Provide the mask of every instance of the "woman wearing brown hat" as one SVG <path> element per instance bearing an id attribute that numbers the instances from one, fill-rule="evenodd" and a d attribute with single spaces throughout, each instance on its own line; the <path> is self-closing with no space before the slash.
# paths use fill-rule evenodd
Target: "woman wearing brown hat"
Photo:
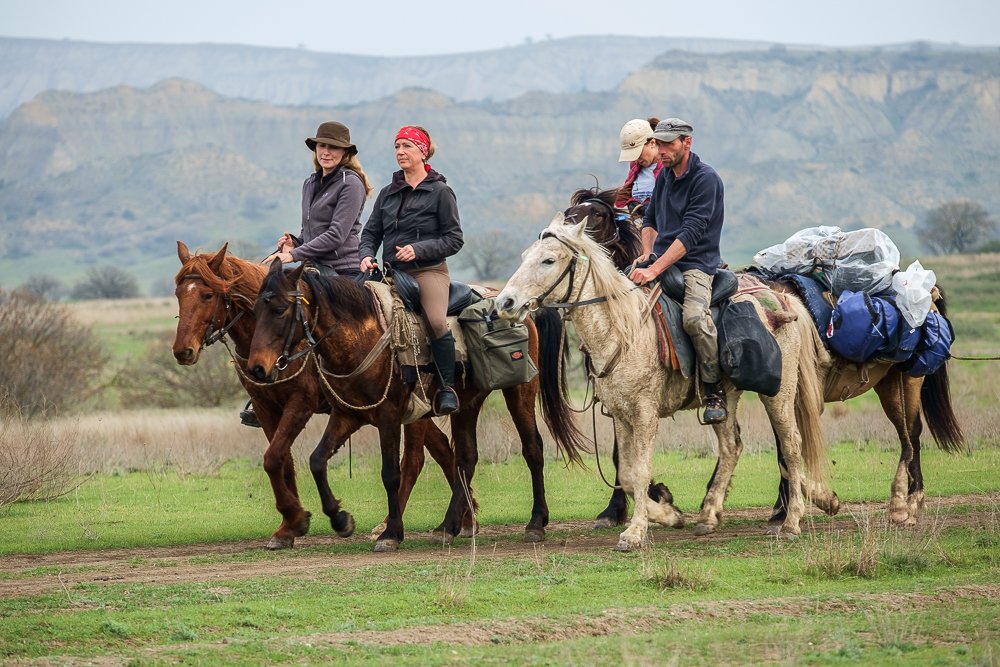
<path id="1" fill-rule="evenodd" d="M 350 139 L 350 131 L 344 124 L 331 120 L 320 125 L 315 136 L 305 139 L 305 143 L 313 153 L 314 172 L 304 182 L 302 194 L 302 223 L 300 237 L 287 232 L 278 240 L 279 250 L 262 261 L 269 264 L 276 256 L 284 263 L 309 260 L 324 275 L 358 275 L 359 257 L 358 253 L 361 211 L 372 188 L 357 158 L 357 149 Z"/>
<path id="2" fill-rule="evenodd" d="M 457 253 L 464 244 L 455 194 L 444 178 L 426 162 L 434 154 L 435 146 L 426 130 L 417 126 L 405 126 L 399 130 L 395 138 L 395 157 L 401 169 L 393 175 L 392 182 L 381 190 L 361 236 L 360 251 L 360 270 L 365 273 L 373 268 L 375 253 L 381 244 L 383 262 L 412 276 L 419 285 L 421 306 L 432 334 L 431 349 L 438 370 L 440 388 L 432 402 L 436 414 L 449 414 L 458 410 L 458 398 L 453 389 L 455 372 L 455 341 L 446 319 L 450 280 L 446 258 Z"/>
<path id="3" fill-rule="evenodd" d="M 351 141 L 348 127 L 337 121 L 321 123 L 314 137 L 305 138 L 305 143 L 313 153 L 314 172 L 304 182 L 302 194 L 302 221 L 300 237 L 286 231 L 278 240 L 278 251 L 265 258 L 262 263 L 268 264 L 276 257 L 283 262 L 309 261 L 324 275 L 358 275 L 360 218 L 364 203 L 372 188 L 357 158 L 357 148 Z M 253 427 L 261 426 L 249 402 L 240 415 L 242 424 Z"/>

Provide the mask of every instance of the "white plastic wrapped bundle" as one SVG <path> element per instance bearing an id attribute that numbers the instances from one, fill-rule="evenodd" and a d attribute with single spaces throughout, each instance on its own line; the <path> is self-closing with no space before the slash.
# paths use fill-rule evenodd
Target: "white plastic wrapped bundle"
<path id="1" fill-rule="evenodd" d="M 896 295 L 896 304 L 907 323 L 914 329 L 922 326 L 930 310 L 932 303 L 931 291 L 936 283 L 935 273 L 931 270 L 924 269 L 918 259 L 912 263 L 905 271 L 896 272 L 892 280 L 892 288 Z"/>
<path id="2" fill-rule="evenodd" d="M 858 292 L 862 291 L 874 294 L 888 290 L 891 286 L 893 272 L 899 270 L 899 251 L 889 237 L 880 230 L 872 228 L 843 232 L 837 227 L 824 226 L 801 230 L 782 243 L 759 251 L 753 258 L 752 265 L 774 275 L 789 273 L 809 275 L 821 269 L 836 296 L 847 290 Z"/>

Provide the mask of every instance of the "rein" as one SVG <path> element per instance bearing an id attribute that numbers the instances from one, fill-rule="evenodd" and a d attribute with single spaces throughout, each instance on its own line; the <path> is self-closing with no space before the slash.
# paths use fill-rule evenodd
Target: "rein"
<path id="1" fill-rule="evenodd" d="M 354 405 L 342 399 L 327 380 L 326 376 L 340 380 L 349 380 L 361 375 L 371 368 L 378 357 L 388 348 L 391 341 L 391 329 L 387 328 L 359 365 L 348 374 L 339 374 L 326 370 L 316 349 L 319 345 L 336 327 L 331 325 L 329 329 L 318 337 L 314 335 L 303 304 L 311 306 L 300 289 L 289 293 L 295 300 L 295 314 L 286 336 L 282 355 L 276 361 L 275 366 L 279 371 L 285 369 L 289 363 L 307 355 L 311 355 L 318 371 L 321 382 L 338 403 L 350 409 L 357 410 L 365 410 L 377 407 L 387 399 L 393 380 L 393 370 L 395 366 L 395 354 L 390 354 L 390 366 L 385 387 L 380 398 L 374 403 L 367 405 Z M 293 355 L 289 356 L 293 342 L 295 322 L 300 322 L 308 344 Z"/>

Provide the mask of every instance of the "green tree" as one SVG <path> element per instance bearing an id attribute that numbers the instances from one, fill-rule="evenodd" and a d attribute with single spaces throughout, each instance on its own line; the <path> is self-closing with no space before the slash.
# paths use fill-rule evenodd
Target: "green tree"
<path id="1" fill-rule="evenodd" d="M 924 219 L 917 226 L 917 232 L 922 243 L 929 251 L 939 254 L 958 254 L 972 251 L 996 233 L 997 223 L 980 204 L 962 200 L 953 200 L 945 203 L 929 211 Z"/>

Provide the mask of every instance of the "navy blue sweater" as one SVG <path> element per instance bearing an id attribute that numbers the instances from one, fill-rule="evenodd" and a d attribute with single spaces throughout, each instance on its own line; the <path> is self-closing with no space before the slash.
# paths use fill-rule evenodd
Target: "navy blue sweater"
<path id="1" fill-rule="evenodd" d="M 680 270 L 697 269 L 714 276 L 721 264 L 720 241 L 724 217 L 724 190 L 722 180 L 716 171 L 692 152 L 690 156 L 687 170 L 681 177 L 676 177 L 672 169 L 663 169 L 657 177 L 651 199 L 646 209 L 642 226 L 657 229 L 657 237 L 653 247 L 655 253 L 662 256 L 675 240 L 680 240 L 687 252 L 676 264 Z"/>

